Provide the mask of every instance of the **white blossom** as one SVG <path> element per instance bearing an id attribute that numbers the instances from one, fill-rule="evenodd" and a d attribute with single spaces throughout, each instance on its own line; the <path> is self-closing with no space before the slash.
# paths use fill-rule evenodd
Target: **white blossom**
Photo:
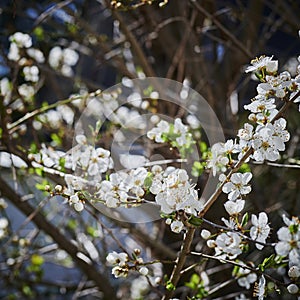
<path id="1" fill-rule="evenodd" d="M 30 48 L 32 45 L 32 41 L 31 37 L 27 34 L 19 32 L 17 32 L 15 33 L 9 37 L 9 40 L 13 43 L 14 43 L 20 48 Z"/>
<path id="2" fill-rule="evenodd" d="M 211 232 L 209 230 L 203 229 L 201 232 L 201 237 L 206 240 L 207 239 L 211 236 Z"/>
<path id="3" fill-rule="evenodd" d="M 290 284 L 287 288 L 288 292 L 291 294 L 297 294 L 299 291 L 299 287 L 295 284 Z"/>
<path id="4" fill-rule="evenodd" d="M 175 169 L 169 173 L 167 169 L 166 171 L 168 175 L 165 175 L 162 181 L 154 180 L 150 189 L 151 193 L 156 194 L 155 200 L 161 207 L 161 212 L 168 214 L 174 211 L 183 210 L 188 213 L 195 215 L 201 210 L 203 206 L 202 202 L 198 199 L 198 195 L 196 190 L 192 187 L 189 181 L 188 175 L 186 171 L 182 169 Z"/>
<path id="5" fill-rule="evenodd" d="M 84 206 L 82 202 L 79 198 L 77 191 L 75 194 L 70 196 L 69 201 L 69 203 L 73 205 L 75 210 L 80 212 L 81 211 L 84 209 Z"/>
<path id="6" fill-rule="evenodd" d="M 73 75 L 72 66 L 76 65 L 77 61 L 78 61 L 79 57 L 78 53 L 72 49 L 68 48 L 63 49 L 58 46 L 56 46 L 51 49 L 49 53 L 48 60 L 49 63 L 52 68 L 57 69 L 61 71 L 63 75 L 67 76 L 71 76 Z"/>
<path id="7" fill-rule="evenodd" d="M 296 266 L 292 266 L 288 271 L 288 276 L 292 278 L 299 278 L 300 276 L 300 267 Z"/>
<path id="8" fill-rule="evenodd" d="M 119 253 L 116 252 L 116 251 L 112 251 L 114 252 L 109 253 L 106 258 L 107 262 L 112 265 L 118 264 L 120 266 L 125 266 L 129 259 L 127 254 L 123 252 Z"/>
<path id="9" fill-rule="evenodd" d="M 36 62 L 40 63 L 44 63 L 45 59 L 44 54 L 38 49 L 30 48 L 26 50 L 27 54 L 32 58 L 36 60 Z"/>
<path id="10" fill-rule="evenodd" d="M 164 138 L 163 140 L 162 136 L 164 133 L 168 133 L 170 129 L 170 124 L 167 122 L 163 120 L 162 120 L 156 125 L 157 126 L 151 129 L 151 130 L 147 132 L 147 136 L 149 139 L 153 139 L 158 143 L 162 143 L 164 142 Z"/>
<path id="11" fill-rule="evenodd" d="M 283 220 L 287 226 L 281 227 L 277 232 L 277 234 L 279 241 L 275 246 L 275 250 L 277 254 L 284 257 L 288 256 L 289 260 L 289 266 L 295 266 L 300 267 L 300 223 L 298 218 L 294 217 L 290 220 L 283 214 Z"/>
<path id="12" fill-rule="evenodd" d="M 116 278 L 123 277 L 127 277 L 128 273 L 128 269 L 123 267 L 117 266 L 116 266 L 112 269 L 112 273 L 115 277 Z"/>
<path id="13" fill-rule="evenodd" d="M 251 284 L 255 282 L 257 280 L 257 276 L 256 274 L 251 272 L 250 270 L 246 268 L 240 267 L 238 270 L 238 275 L 237 273 L 238 278 L 237 283 L 240 285 L 238 286 L 244 287 L 247 289 L 249 289 Z M 245 265 L 241 262 L 238 263 L 243 265 Z"/>
<path id="14" fill-rule="evenodd" d="M 268 217 L 266 213 L 264 212 L 260 212 L 258 218 L 257 217 L 254 213 L 251 217 L 252 225 L 253 225 L 250 230 L 250 235 L 253 240 L 263 243 L 265 243 L 266 238 L 267 239 L 270 232 L 270 227 L 268 224 Z M 260 244 L 256 243 L 256 248 L 260 250 L 263 249 L 264 246 Z"/>
<path id="15" fill-rule="evenodd" d="M 273 73 L 277 71 L 278 67 L 278 61 L 276 60 L 273 61 L 273 56 L 271 57 L 262 56 L 260 57 L 255 59 L 251 61 L 251 66 L 248 66 L 245 71 L 246 73 L 250 72 L 254 72 L 259 71 L 265 68 L 266 68 L 267 72 Z"/>
<path id="16" fill-rule="evenodd" d="M 134 300 L 138 300 L 142 299 L 144 295 L 149 289 L 149 284 L 146 277 L 142 276 L 140 276 L 132 281 L 130 290 L 131 294 L 131 298 Z"/>
<path id="17" fill-rule="evenodd" d="M 222 233 L 218 235 L 215 241 L 216 246 L 215 249 L 216 254 L 215 255 L 220 258 L 226 258 L 233 259 L 235 258 L 242 253 L 241 246 L 242 240 L 238 233 L 232 232 L 225 232 L 227 233 Z"/>
<path id="18" fill-rule="evenodd" d="M 8 219 L 4 217 L 1 217 L 0 220 L 0 239 L 4 237 L 8 226 L 9 224 Z"/>
<path id="19" fill-rule="evenodd" d="M 230 181 L 224 184 L 222 188 L 223 192 L 228 194 L 228 199 L 232 201 L 234 201 L 237 199 L 241 196 L 248 194 L 251 190 L 251 186 L 248 184 L 252 177 L 252 173 L 248 172 L 244 173 L 235 173 L 231 175 L 230 180 Z"/>
<path id="20" fill-rule="evenodd" d="M 258 297 L 258 300 L 263 300 L 265 297 L 265 292 L 266 286 L 265 288 L 266 282 L 265 277 L 262 275 L 259 280 L 258 284 L 256 283 L 254 296 Z"/>
<path id="21" fill-rule="evenodd" d="M 284 143 L 288 141 L 290 136 L 288 132 L 285 130 L 286 122 L 284 119 L 280 118 L 274 122 L 274 125 L 270 123 L 266 124 L 265 126 L 261 125 L 257 127 L 252 141 L 252 146 L 254 150 L 253 157 L 256 161 L 263 161 L 266 159 L 272 161 L 278 160 L 280 156 L 279 151 L 285 151 L 285 145 Z"/>
<path id="22" fill-rule="evenodd" d="M 142 267 L 139 269 L 139 273 L 144 276 L 148 275 L 149 271 L 147 267 Z"/>
<path id="23" fill-rule="evenodd" d="M 245 200 L 239 199 L 234 200 L 236 201 L 226 201 L 224 204 L 225 209 L 229 215 L 233 216 L 239 214 L 243 209 L 245 205 Z"/>
<path id="24" fill-rule="evenodd" d="M 176 118 L 174 122 L 174 132 L 175 134 L 179 134 L 179 137 L 176 138 L 176 142 L 177 142 L 179 146 L 183 146 L 187 142 L 188 130 L 188 126 L 187 126 L 183 124 L 181 119 L 177 118 Z"/>
<path id="25" fill-rule="evenodd" d="M 184 227 L 184 225 L 181 221 L 177 220 L 176 220 L 172 222 L 170 226 L 171 230 L 176 233 L 180 233 Z"/>

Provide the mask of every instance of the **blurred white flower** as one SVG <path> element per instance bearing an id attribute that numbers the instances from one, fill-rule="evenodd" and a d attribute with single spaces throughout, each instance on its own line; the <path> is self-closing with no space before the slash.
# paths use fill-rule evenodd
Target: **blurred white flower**
<path id="1" fill-rule="evenodd" d="M 30 48 L 26 50 L 27 54 L 37 62 L 40 63 L 44 63 L 45 59 L 44 54 L 38 49 Z"/>
<path id="2" fill-rule="evenodd" d="M 37 82 L 38 82 L 39 78 L 39 70 L 37 66 L 33 65 L 34 66 L 25 66 L 23 69 L 24 76 L 26 81 Z"/>
<path id="3" fill-rule="evenodd" d="M 27 34 L 19 32 L 17 32 L 15 33 L 9 37 L 10 42 L 14 43 L 20 48 L 30 48 L 32 45 L 32 41 L 31 37 Z"/>
<path id="4" fill-rule="evenodd" d="M 256 274 L 251 272 L 249 269 L 240 267 L 238 270 L 237 276 L 239 277 L 237 281 L 237 283 L 242 287 L 246 287 L 244 288 L 249 289 L 251 284 L 255 282 L 257 280 L 257 276 Z M 238 263 L 243 265 L 245 265 L 241 262 Z"/>
<path id="5" fill-rule="evenodd" d="M 144 276 L 148 275 L 149 271 L 147 267 L 142 267 L 139 269 L 139 273 Z"/>
<path id="6" fill-rule="evenodd" d="M 63 49 L 59 46 L 55 46 L 50 50 L 48 58 L 49 65 L 53 68 L 58 70 L 62 72 L 63 75 L 68 76 L 72 76 L 73 72 L 71 67 L 75 65 L 78 61 L 79 57 L 78 53 L 72 49 L 68 48 Z"/>

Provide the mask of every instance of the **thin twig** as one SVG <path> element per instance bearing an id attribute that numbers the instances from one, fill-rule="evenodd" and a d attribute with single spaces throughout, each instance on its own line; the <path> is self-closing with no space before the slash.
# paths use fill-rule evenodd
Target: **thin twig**
<path id="1" fill-rule="evenodd" d="M 216 17 L 205 10 L 199 3 L 194 1 L 190 1 L 192 5 L 204 15 L 208 18 L 219 28 L 221 32 L 226 35 L 239 50 L 248 58 L 249 58 L 253 57 L 252 53 L 233 35 L 231 34 L 229 30 L 228 30 L 218 21 Z"/>
<path id="2" fill-rule="evenodd" d="M 51 109 L 53 109 L 61 105 L 64 105 L 69 103 L 75 100 L 82 99 L 86 99 L 88 98 L 90 94 L 86 94 L 84 95 L 75 95 L 63 100 L 55 102 L 55 103 L 45 106 L 39 108 L 27 113 L 22 117 L 16 121 L 10 124 L 7 124 L 7 128 L 9 131 L 9 133 L 16 127 L 30 119 Z"/>

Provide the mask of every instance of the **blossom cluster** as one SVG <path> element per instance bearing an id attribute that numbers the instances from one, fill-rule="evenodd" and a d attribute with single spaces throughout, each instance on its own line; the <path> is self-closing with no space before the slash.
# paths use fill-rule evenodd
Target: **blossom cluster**
<path id="1" fill-rule="evenodd" d="M 155 175 L 152 180 L 152 184 L 150 188 L 151 193 L 155 195 L 156 203 L 160 205 L 160 209 L 162 213 L 167 214 L 171 214 L 177 211 L 183 211 L 188 214 L 196 216 L 202 210 L 203 206 L 203 202 L 199 200 L 197 191 L 194 186 L 190 183 L 188 174 L 187 174 L 186 170 L 181 169 L 177 169 L 170 167 L 163 172 L 160 167 L 156 167 L 152 170 Z M 179 220 L 174 220 L 168 219 L 167 223 L 171 225 L 171 230 L 178 233 L 184 228 L 183 222 Z"/>
<path id="2" fill-rule="evenodd" d="M 132 269 L 137 270 L 141 275 L 146 276 L 147 276 L 149 271 L 148 268 L 143 265 L 144 263 L 143 258 L 139 256 L 141 252 L 140 249 L 135 249 L 133 254 L 133 258 L 130 258 L 127 253 L 123 252 L 118 253 L 114 251 L 108 254 L 106 258 L 106 259 L 109 264 L 114 266 L 112 270 L 112 273 L 116 278 L 121 277 L 127 277 L 129 270 Z"/>
<path id="3" fill-rule="evenodd" d="M 257 96 L 244 108 L 250 111 L 249 120 L 238 132 L 236 140 L 230 139 L 223 143 L 218 143 L 212 146 L 207 168 L 212 170 L 214 177 L 219 173 L 219 189 L 228 196 L 224 206 L 229 218 L 221 218 L 225 226 L 217 225 L 223 229 L 214 234 L 204 229 L 201 234 L 209 248 L 214 249 L 216 259 L 235 261 L 240 267 L 234 274 L 239 285 L 248 289 L 255 282 L 259 300 L 264 298 L 266 281 L 263 275 L 259 279 L 255 267 L 250 268 L 237 259 L 253 245 L 260 251 L 266 246 L 273 246 L 278 257 L 285 259 L 289 268 L 288 273 L 291 283 L 287 289 L 292 295 L 299 292 L 298 281 L 300 274 L 300 223 L 298 218 L 289 219 L 284 215 L 283 220 L 286 225 L 277 231 L 278 242 L 274 244 L 267 244 L 271 229 L 268 216 L 264 211 L 253 215 L 248 219 L 247 213 L 242 216 L 242 212 L 245 207 L 247 195 L 253 190 L 250 184 L 253 176 L 251 172 L 246 172 L 236 167 L 236 162 L 245 162 L 251 159 L 261 163 L 265 160 L 274 161 L 280 159 L 280 152 L 285 150 L 286 144 L 290 139 L 286 120 L 278 114 L 277 103 L 281 101 L 288 102 L 299 90 L 299 74 L 294 78 L 286 72 L 278 73 L 278 62 L 271 57 L 262 57 L 252 62 L 245 72 L 255 72 L 260 81 L 257 88 Z M 179 233 L 187 229 L 189 218 L 198 218 L 206 203 L 199 199 L 197 186 L 192 183 L 186 170 L 169 166 L 165 169 L 158 165 L 151 167 L 145 165 L 113 172 L 114 163 L 109 150 L 89 144 L 88 139 L 83 133 L 75 137 L 76 145 L 67 153 L 57 151 L 43 145 L 40 151 L 29 156 L 37 165 L 62 171 L 67 170 L 64 176 L 66 187 L 55 186 L 55 193 L 64 196 L 77 211 L 82 211 L 86 200 L 97 201 L 111 208 L 135 206 L 148 201 L 155 201 L 172 232 Z M 184 156 L 194 143 L 190 128 L 177 117 L 173 124 L 161 119 L 146 135 L 157 143 L 169 143 Z M 117 94 L 104 94 L 100 97 L 92 97 L 87 100 L 99 104 L 91 114 L 104 113 L 114 123 L 126 128 L 131 126 L 137 129 L 146 129 L 141 120 L 141 116 L 137 110 L 131 110 L 125 106 L 118 107 Z M 108 254 L 107 262 L 113 266 L 112 273 L 116 278 L 128 276 L 129 271 L 134 270 L 144 276 L 148 276 L 148 269 L 137 251 L 132 257 L 124 252 L 113 252 Z M 49 62 L 54 68 L 61 69 L 62 73 L 71 74 L 64 66 L 71 67 L 77 62 L 78 56 L 69 59 L 65 56 L 67 52 L 58 47 L 49 54 Z M 25 80 L 37 83 L 39 73 L 32 67 L 23 71 Z M 21 50 L 30 47 L 27 37 L 11 39 Z M 0 93 L 9 94 L 9 83 L 2 81 Z M 144 278 L 141 285 L 141 290 L 146 287 Z M 41 121 L 47 117 L 47 114 L 41 116 Z M 300 99 L 294 99 L 295 103 Z"/>
<path id="4" fill-rule="evenodd" d="M 170 123 L 164 120 L 160 120 L 151 130 L 147 132 L 147 137 L 152 140 L 153 140 L 157 143 L 162 143 L 169 142 L 173 147 L 177 147 L 179 149 L 181 156 L 184 156 L 187 149 L 189 149 L 194 142 L 193 138 L 188 126 L 183 124 L 181 118 L 175 118 L 174 123 Z"/>

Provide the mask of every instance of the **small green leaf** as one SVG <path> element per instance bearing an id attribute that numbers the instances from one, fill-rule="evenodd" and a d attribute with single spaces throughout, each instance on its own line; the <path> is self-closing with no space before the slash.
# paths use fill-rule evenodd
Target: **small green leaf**
<path id="1" fill-rule="evenodd" d="M 275 258 L 275 254 L 272 254 L 272 255 L 264 259 L 264 260 L 260 265 L 259 263 L 258 267 L 262 272 L 266 270 L 264 269 L 274 266 L 276 263 Z"/>
<path id="2" fill-rule="evenodd" d="M 54 133 L 52 133 L 51 136 L 52 141 L 54 142 L 56 146 L 60 146 L 62 144 L 62 140 L 59 136 L 58 134 Z"/>
<path id="3" fill-rule="evenodd" d="M 249 215 L 247 211 L 243 216 L 242 218 L 241 225 L 243 227 L 247 225 L 249 219 Z"/>
<path id="4" fill-rule="evenodd" d="M 166 285 L 166 289 L 169 291 L 172 291 L 176 289 L 174 285 L 171 281 L 167 281 Z"/>
<path id="5" fill-rule="evenodd" d="M 33 254 L 31 258 L 31 261 L 33 265 L 40 266 L 44 263 L 44 258 L 41 256 L 37 254 Z"/>
<path id="6" fill-rule="evenodd" d="M 234 266 L 232 273 L 232 276 L 237 276 L 240 268 L 239 266 Z"/>
<path id="7" fill-rule="evenodd" d="M 202 141 L 199 143 L 200 152 L 201 150 L 202 153 L 207 152 L 208 148 L 206 143 Z"/>
<path id="8" fill-rule="evenodd" d="M 251 168 L 250 168 L 249 164 L 245 163 L 243 164 L 242 164 L 238 171 L 242 173 L 251 172 Z"/>
<path id="9" fill-rule="evenodd" d="M 152 183 L 153 174 L 152 173 L 148 173 L 148 174 L 144 181 L 144 185 L 146 189 L 149 189 L 151 187 Z"/>
<path id="10" fill-rule="evenodd" d="M 204 167 L 202 163 L 198 161 L 195 161 L 193 165 L 191 173 L 194 177 L 198 177 L 201 176 L 201 175 L 203 172 L 204 171 Z"/>
<path id="11" fill-rule="evenodd" d="M 189 219 L 188 222 L 189 223 L 192 225 L 196 226 L 196 227 L 200 226 L 203 222 L 203 221 L 202 219 L 192 215 Z"/>

